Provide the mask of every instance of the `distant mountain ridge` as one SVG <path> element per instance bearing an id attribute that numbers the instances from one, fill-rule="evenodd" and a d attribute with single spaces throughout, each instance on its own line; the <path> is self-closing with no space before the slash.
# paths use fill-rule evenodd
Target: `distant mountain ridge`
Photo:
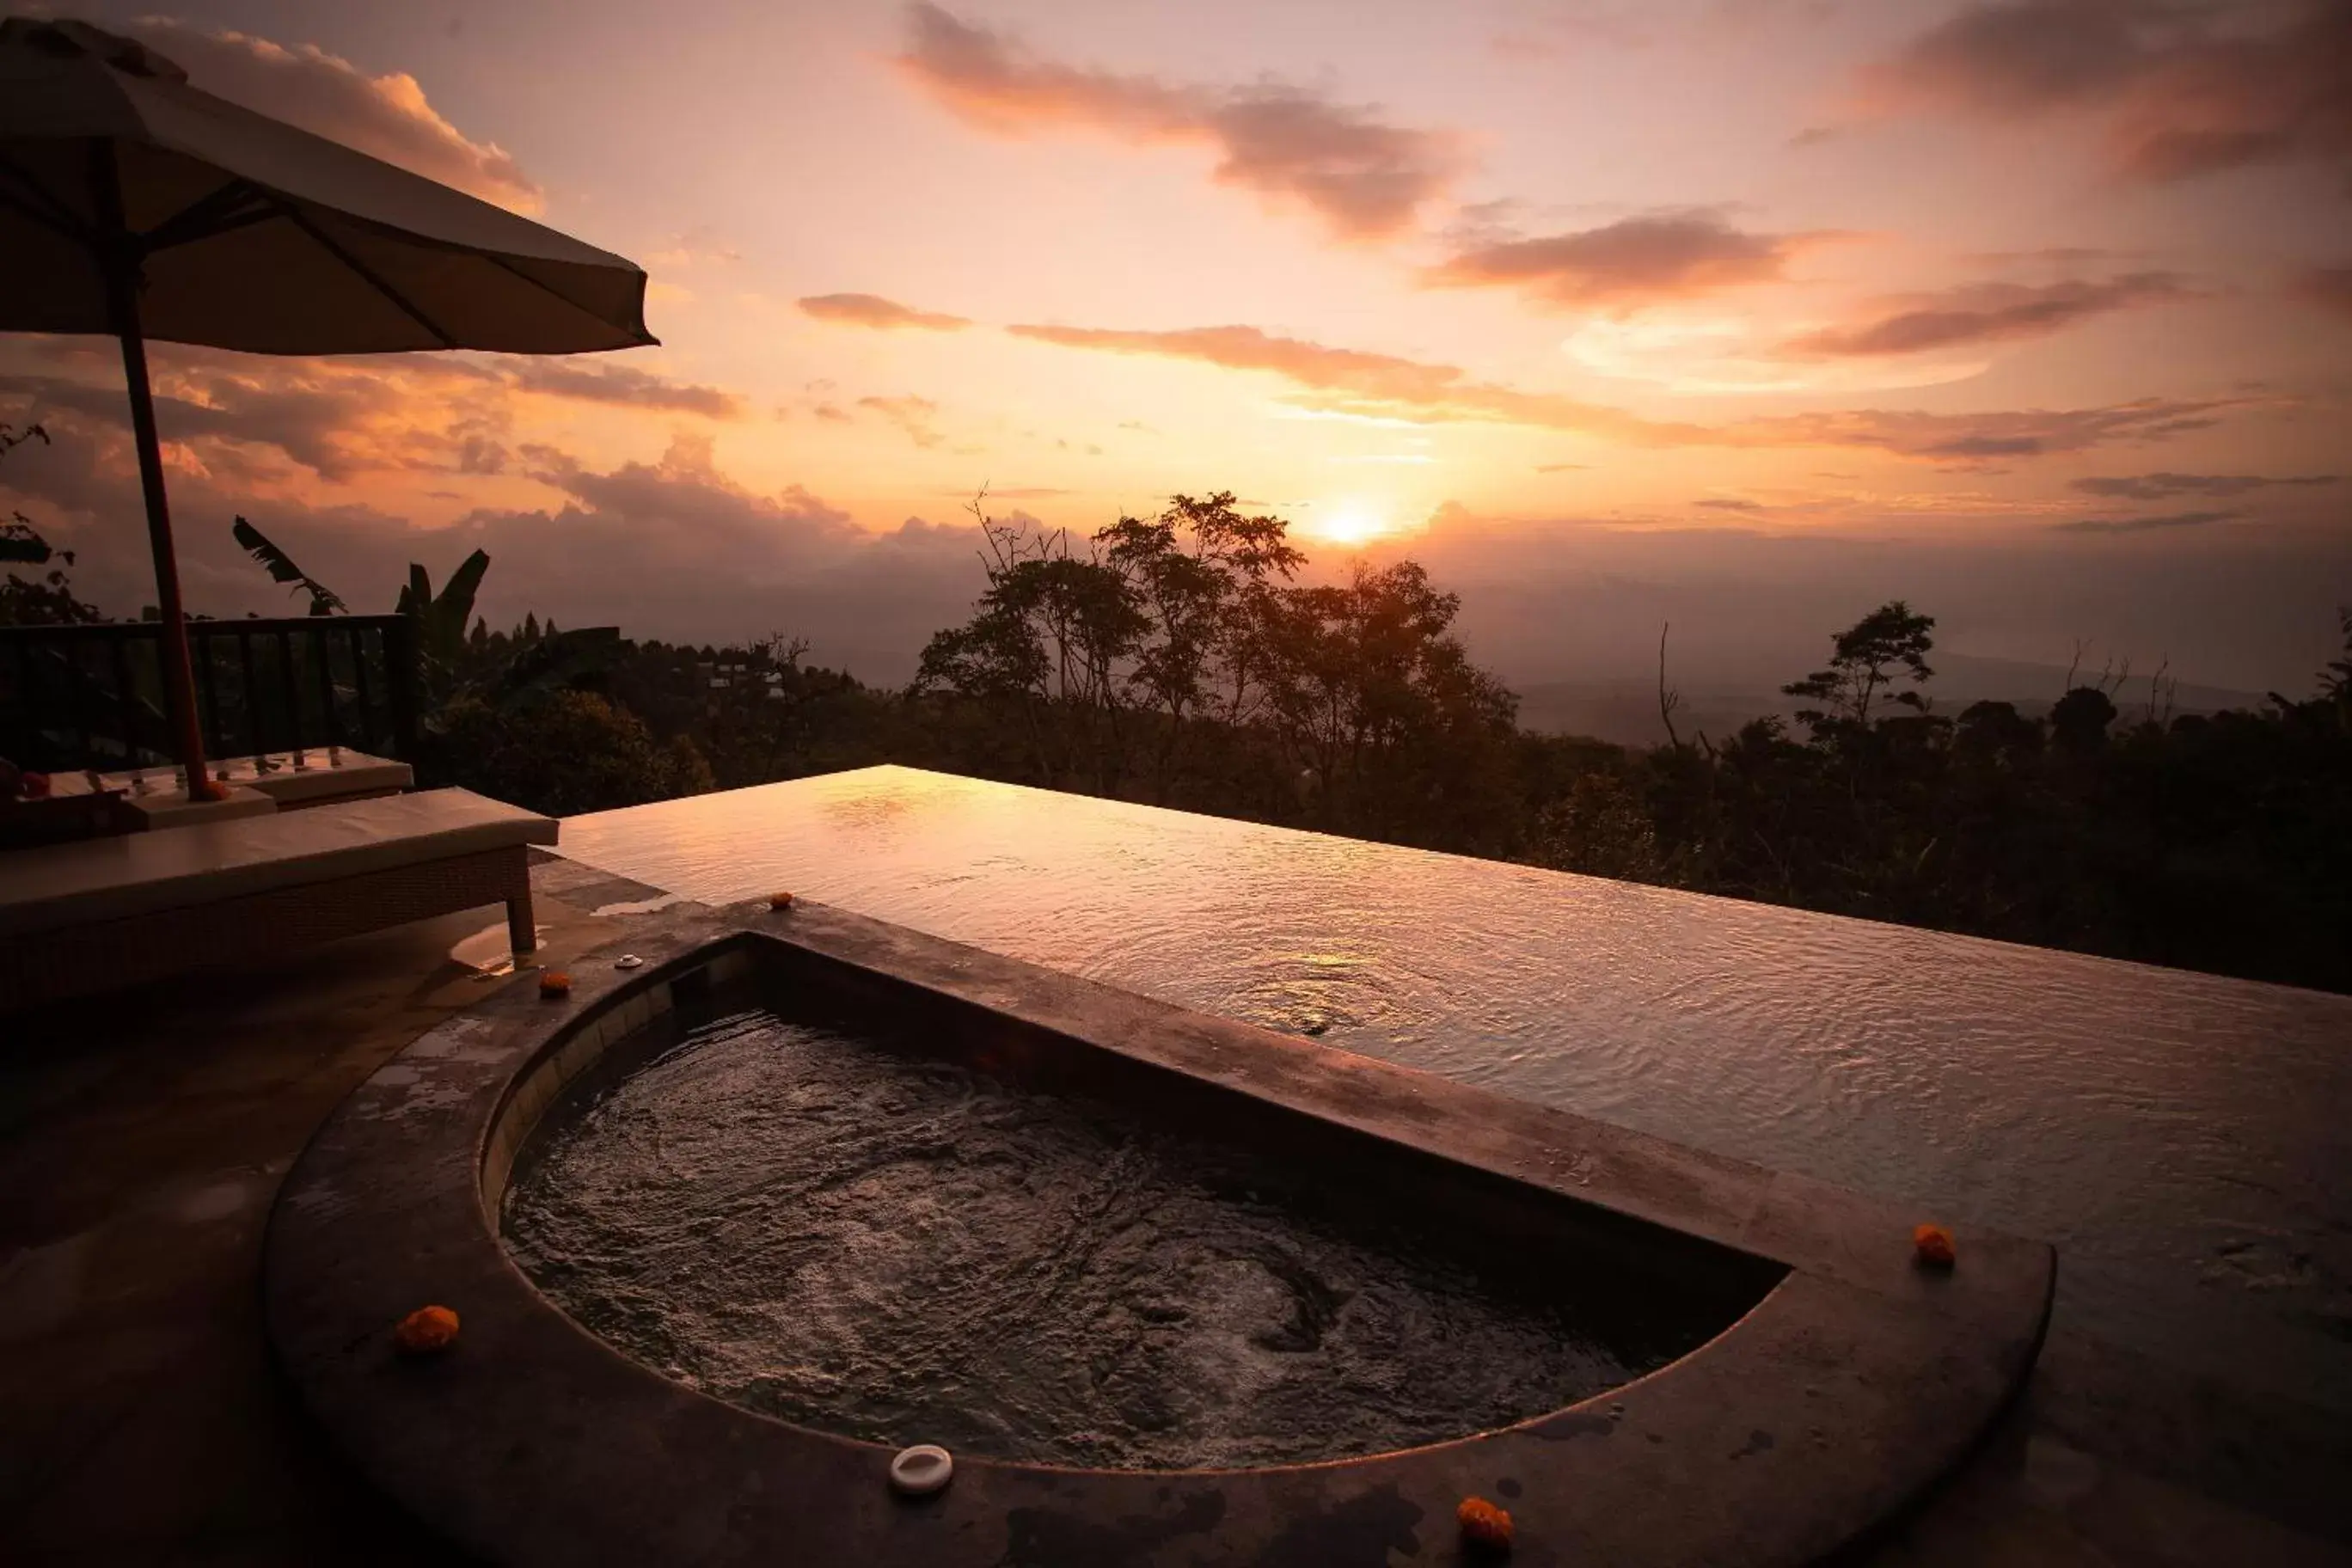
<path id="1" fill-rule="evenodd" d="M 1583 735 L 1630 746 L 1662 743 L 1667 737 L 1658 714 L 1655 683 L 1622 680 L 1544 681 L 1518 686 L 1520 725 L 1532 731 Z M 2068 671 L 2063 667 L 2021 660 L 1983 658 L 1938 650 L 1929 657 L 1937 674 L 1925 689 L 1937 712 L 1950 716 L 1979 700 L 2008 700 L 2031 716 L 2042 713 L 2066 690 Z M 1747 688 L 1676 684 L 1683 688 L 1674 723 L 1686 741 L 1701 731 L 1718 739 L 1754 719 L 1770 714 L 1790 719 L 1800 703 L 1771 686 Z M 2267 700 L 2265 693 L 2183 682 L 2173 694 L 2170 710 L 2176 715 L 2258 708 Z M 2154 670 L 2135 668 L 2118 690 L 2108 675 L 2110 692 L 2125 720 L 2136 721 L 2147 715 Z M 2088 665 L 2075 672 L 2075 685 L 2097 684 L 2102 667 Z"/>

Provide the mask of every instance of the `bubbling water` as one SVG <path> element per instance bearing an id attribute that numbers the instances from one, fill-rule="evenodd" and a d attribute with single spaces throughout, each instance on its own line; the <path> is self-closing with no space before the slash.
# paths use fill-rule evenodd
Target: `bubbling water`
<path id="1" fill-rule="evenodd" d="M 706 1026 L 559 1119 L 529 1153 L 506 1202 L 505 1235 L 520 1267 L 574 1319 L 640 1361 L 725 1400 L 793 1422 L 892 1445 L 935 1441 L 961 1453 L 1107 1468 L 1238 1468 L 1383 1452 L 1510 1424 L 1601 1392 L 1688 1350 L 1727 1320 L 1643 1305 L 1599 1277 L 1538 1287 L 1484 1266 L 1473 1250 L 1362 1212 L 1268 1161 L 847 1032 L 748 1012 Z"/>

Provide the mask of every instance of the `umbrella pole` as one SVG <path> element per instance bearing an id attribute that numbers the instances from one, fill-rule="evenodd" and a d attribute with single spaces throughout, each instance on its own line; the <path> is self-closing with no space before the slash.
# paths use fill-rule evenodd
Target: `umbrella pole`
<path id="1" fill-rule="evenodd" d="M 107 268 L 110 311 L 121 343 L 154 567 L 160 616 L 159 643 L 163 689 L 179 760 L 186 773 L 188 796 L 191 801 L 223 798 L 224 793 L 207 777 L 158 436 L 142 336 L 138 318 L 135 279 L 118 267 Z"/>

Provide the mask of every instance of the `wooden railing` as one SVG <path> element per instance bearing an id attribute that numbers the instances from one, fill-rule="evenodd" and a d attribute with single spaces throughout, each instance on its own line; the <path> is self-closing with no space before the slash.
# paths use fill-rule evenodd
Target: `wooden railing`
<path id="1" fill-rule="evenodd" d="M 413 755 L 416 705 L 415 643 L 411 617 L 394 615 L 193 621 L 187 626 L 202 731 L 208 756 L 224 760 L 337 745 L 406 761 Z M 157 626 L 148 622 L 116 622 L 90 626 L 0 627 L 0 754 L 24 767 L 52 772 L 166 766 L 173 762 L 163 705 Z"/>

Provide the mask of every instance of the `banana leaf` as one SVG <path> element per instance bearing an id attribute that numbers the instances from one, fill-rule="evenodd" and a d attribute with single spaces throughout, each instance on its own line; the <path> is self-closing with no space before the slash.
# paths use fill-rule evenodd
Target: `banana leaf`
<path id="1" fill-rule="evenodd" d="M 343 601 L 331 590 L 308 574 L 280 548 L 241 515 L 235 519 L 232 533 L 237 544 L 267 569 L 274 581 L 293 585 L 310 595 L 310 615 L 323 616 L 348 610 Z"/>

